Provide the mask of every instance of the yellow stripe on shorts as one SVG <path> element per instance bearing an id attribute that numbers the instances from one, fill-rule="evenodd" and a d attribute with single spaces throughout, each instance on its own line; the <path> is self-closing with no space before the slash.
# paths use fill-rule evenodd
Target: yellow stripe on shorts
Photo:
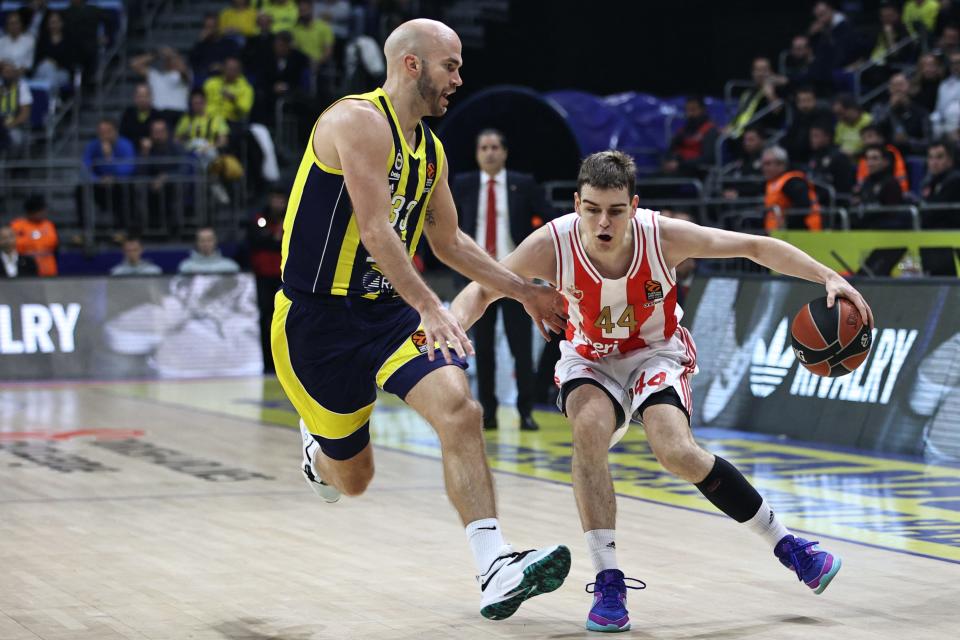
<path id="1" fill-rule="evenodd" d="M 287 316 L 292 303 L 281 290 L 275 295 L 275 308 L 271 329 L 271 341 L 277 377 L 286 394 L 311 433 L 328 439 L 340 439 L 349 436 L 366 423 L 371 416 L 375 403 L 371 403 L 351 413 L 345 414 L 332 411 L 323 407 L 308 393 L 294 371 L 291 362 L 285 330 Z"/>
<path id="2" fill-rule="evenodd" d="M 379 388 L 383 389 L 388 380 L 399 368 L 418 357 L 425 354 L 425 335 L 421 324 L 416 331 L 408 338 L 404 340 L 400 347 L 391 354 L 377 372 L 376 378 L 376 382 Z"/>

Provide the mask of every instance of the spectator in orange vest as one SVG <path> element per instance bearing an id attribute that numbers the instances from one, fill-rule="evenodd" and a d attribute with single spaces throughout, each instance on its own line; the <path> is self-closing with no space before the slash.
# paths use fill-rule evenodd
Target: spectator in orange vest
<path id="1" fill-rule="evenodd" d="M 819 203 L 812 183 L 808 181 L 804 172 L 797 170 L 788 170 L 788 154 L 782 147 L 774 146 L 763 151 L 761 162 L 762 171 L 766 181 L 764 202 L 765 208 L 764 228 L 769 232 L 778 229 L 786 229 L 818 231 L 822 230 L 822 223 Z M 808 210 L 805 216 L 795 215 L 798 209 Z"/>
<path id="2" fill-rule="evenodd" d="M 17 250 L 19 254 L 33 257 L 37 264 L 39 276 L 56 276 L 58 272 L 56 256 L 59 242 L 55 225 L 47 217 L 47 210 L 45 201 L 42 195 L 32 195 L 27 198 L 24 205 L 26 216 L 14 219 L 11 225 L 17 237 Z"/>
<path id="3" fill-rule="evenodd" d="M 892 175 L 897 181 L 902 193 L 906 194 L 909 190 L 907 170 L 903 156 L 897 147 L 887 143 L 884 133 L 878 126 L 871 124 L 861 129 L 861 139 L 865 148 L 872 146 L 881 146 L 889 156 L 891 160 Z M 869 167 L 864 152 L 859 159 L 857 167 L 857 186 L 860 187 L 870 174 Z"/>

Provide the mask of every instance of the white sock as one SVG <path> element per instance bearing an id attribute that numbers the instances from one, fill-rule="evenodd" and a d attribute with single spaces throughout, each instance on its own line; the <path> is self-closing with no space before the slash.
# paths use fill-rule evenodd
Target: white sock
<path id="1" fill-rule="evenodd" d="M 749 520 L 744 523 L 748 528 L 762 537 L 770 543 L 771 547 L 775 547 L 782 538 L 790 533 L 775 515 L 764 498 L 757 513 Z"/>
<path id="2" fill-rule="evenodd" d="M 585 532 L 585 537 L 593 565 L 596 573 L 609 569 L 617 569 L 615 537 L 615 529 L 597 529 Z"/>
<path id="3" fill-rule="evenodd" d="M 493 562 L 498 556 L 505 543 L 497 518 L 487 518 L 470 522 L 465 529 L 477 569 L 477 573 L 481 575 L 488 570 Z"/>

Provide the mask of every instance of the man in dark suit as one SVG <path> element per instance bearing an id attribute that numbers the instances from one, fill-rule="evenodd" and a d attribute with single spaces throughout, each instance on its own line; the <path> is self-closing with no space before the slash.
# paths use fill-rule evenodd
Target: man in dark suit
<path id="1" fill-rule="evenodd" d="M 0 228 L 0 263 L 3 267 L 0 271 L 0 278 L 11 278 L 37 275 L 37 263 L 31 256 L 19 255 L 16 249 L 16 235 L 10 226 L 5 225 Z"/>
<path id="2" fill-rule="evenodd" d="M 505 170 L 507 148 L 503 133 L 493 129 L 485 129 L 478 134 L 476 156 L 480 171 L 457 175 L 451 184 L 459 215 L 461 228 L 498 260 L 502 260 L 537 227 L 552 216 L 552 209 L 546 200 L 543 190 L 530 175 Z M 514 360 L 518 394 L 517 407 L 520 417 L 520 429 L 536 431 L 539 427 L 531 416 L 534 391 L 534 373 L 532 359 L 532 326 L 522 306 L 514 300 L 502 299 L 490 307 L 485 315 L 476 323 L 474 336 L 478 382 L 478 398 L 483 408 L 485 429 L 497 429 L 497 405 L 495 375 L 495 329 L 498 309 L 502 311 L 506 335 Z"/>

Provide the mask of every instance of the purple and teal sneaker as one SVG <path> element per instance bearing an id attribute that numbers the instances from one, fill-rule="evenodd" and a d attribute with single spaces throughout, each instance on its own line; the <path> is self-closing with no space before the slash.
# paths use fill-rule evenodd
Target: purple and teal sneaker
<path id="1" fill-rule="evenodd" d="M 627 609 L 625 605 L 627 589 L 642 589 L 647 586 L 642 581 L 624 577 L 623 571 L 615 569 L 608 569 L 597 574 L 595 582 L 587 585 L 585 591 L 594 594 L 594 602 L 587 619 L 586 629 L 591 631 L 608 632 L 622 632 L 630 629 L 630 623 Z M 639 583 L 640 586 L 626 585 L 627 580 Z"/>
<path id="2" fill-rule="evenodd" d="M 810 541 L 788 534 L 779 541 L 774 550 L 776 556 L 784 566 L 795 571 L 799 579 L 803 582 L 817 594 L 823 592 L 841 568 L 841 558 L 830 553 L 817 548 L 818 541 Z"/>

